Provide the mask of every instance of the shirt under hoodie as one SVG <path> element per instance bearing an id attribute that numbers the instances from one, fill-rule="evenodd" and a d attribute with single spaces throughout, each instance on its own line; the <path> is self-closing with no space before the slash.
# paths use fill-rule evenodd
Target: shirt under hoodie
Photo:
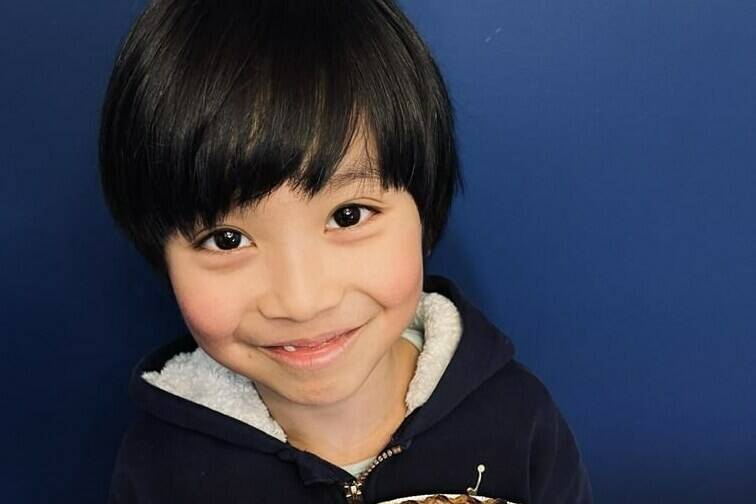
<path id="1" fill-rule="evenodd" d="M 590 484 L 573 435 L 543 384 L 514 358 L 513 343 L 466 298 L 451 280 L 435 274 L 424 277 L 423 292 L 414 317 L 402 335 L 421 351 L 405 399 L 407 416 L 381 454 L 342 468 L 288 443 L 285 432 L 270 414 L 251 380 L 222 366 L 201 349 L 188 334 L 145 356 L 134 369 L 128 390 L 140 413 L 126 432 L 117 457 L 110 487 L 108 503 L 377 503 L 435 494 L 457 495 L 465 493 L 519 503 L 592 503 Z"/>

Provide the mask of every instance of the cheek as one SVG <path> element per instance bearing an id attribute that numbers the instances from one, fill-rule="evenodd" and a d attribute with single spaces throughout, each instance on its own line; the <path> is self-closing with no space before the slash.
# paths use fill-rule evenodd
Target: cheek
<path id="1" fill-rule="evenodd" d="M 225 343 L 231 340 L 235 329 L 239 322 L 240 298 L 228 295 L 228 289 L 213 285 L 213 281 L 202 281 L 202 277 L 194 276 L 192 282 L 173 282 L 174 293 L 185 322 L 197 341 L 208 347 Z"/>
<path id="2" fill-rule="evenodd" d="M 420 224 L 410 220 L 407 225 L 384 237 L 382 246 L 376 248 L 369 259 L 371 267 L 364 268 L 366 275 L 365 282 L 373 288 L 370 293 L 383 307 L 397 307 L 406 303 L 414 304 L 418 298 L 419 294 L 422 289 L 423 271 L 423 258 L 422 254 Z"/>

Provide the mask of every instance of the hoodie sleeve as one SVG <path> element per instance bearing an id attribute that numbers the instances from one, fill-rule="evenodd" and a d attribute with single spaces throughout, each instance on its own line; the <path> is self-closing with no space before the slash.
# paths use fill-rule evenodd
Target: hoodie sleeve
<path id="1" fill-rule="evenodd" d="M 527 400 L 531 405 L 530 431 L 528 451 L 530 504 L 592 504 L 592 494 L 589 479 L 572 432 L 544 385 L 531 374 L 525 388 Z"/>

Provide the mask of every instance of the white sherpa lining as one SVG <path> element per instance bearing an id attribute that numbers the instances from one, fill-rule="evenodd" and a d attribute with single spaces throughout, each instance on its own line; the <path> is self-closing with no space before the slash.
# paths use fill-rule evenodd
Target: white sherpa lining
<path id="1" fill-rule="evenodd" d="M 287 438 L 281 426 L 273 419 L 251 380 L 224 367 L 201 349 L 201 347 L 190 353 L 181 353 L 168 360 L 162 370 L 142 373 L 142 378 L 153 385 L 168 392 L 212 409 L 250 425 L 285 443 Z M 462 325 L 459 313 L 452 301 L 440 294 L 423 292 L 414 317 L 408 328 L 423 332 L 425 341 L 417 362 L 415 374 L 410 383 L 405 399 L 408 415 L 429 399 L 455 352 L 462 334 Z"/>

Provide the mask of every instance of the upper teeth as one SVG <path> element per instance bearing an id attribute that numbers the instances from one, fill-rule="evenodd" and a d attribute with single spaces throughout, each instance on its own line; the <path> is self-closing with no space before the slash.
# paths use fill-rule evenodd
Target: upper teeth
<path id="1" fill-rule="evenodd" d="M 322 346 L 327 343 L 335 339 L 342 335 L 338 335 L 328 339 L 314 344 L 294 346 L 295 345 L 283 345 L 282 347 L 285 351 L 290 352 L 295 352 L 299 348 L 317 348 Z"/>

